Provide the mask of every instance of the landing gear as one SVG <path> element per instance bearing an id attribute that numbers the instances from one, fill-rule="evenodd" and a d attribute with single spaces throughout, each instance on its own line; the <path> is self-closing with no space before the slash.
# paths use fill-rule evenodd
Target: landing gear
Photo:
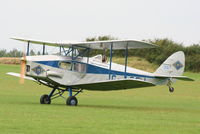
<path id="1" fill-rule="evenodd" d="M 48 95 L 44 94 L 46 95 L 42 95 L 40 99 L 40 104 L 51 104 L 51 100 L 50 100 Z"/>
<path id="2" fill-rule="evenodd" d="M 169 87 L 169 90 L 171 93 L 174 92 L 174 88 L 173 87 Z"/>
<path id="3" fill-rule="evenodd" d="M 77 106 L 78 102 L 77 98 L 75 96 L 72 96 L 68 97 L 68 98 L 66 102 L 66 105 L 73 106 Z"/>
<path id="4" fill-rule="evenodd" d="M 169 91 L 170 93 L 174 92 L 174 88 L 172 86 L 172 81 L 170 79 L 167 84 L 168 88 L 169 86 Z"/>
<path id="5" fill-rule="evenodd" d="M 75 96 L 79 94 L 81 91 L 82 93 L 82 89 L 78 90 L 72 89 L 71 87 L 66 89 L 62 89 L 57 87 L 54 87 L 49 95 L 46 94 L 41 96 L 40 100 L 40 104 L 51 104 L 51 100 L 55 99 L 56 98 L 61 97 L 65 99 L 66 101 L 66 105 L 73 106 L 77 106 L 78 102 L 77 98 Z M 69 93 L 69 97 L 67 98 L 63 96 L 64 91 L 65 92 L 68 91 Z M 55 93 L 53 93 L 57 90 L 59 92 Z M 73 96 L 73 92 L 77 92 L 74 94 Z"/>

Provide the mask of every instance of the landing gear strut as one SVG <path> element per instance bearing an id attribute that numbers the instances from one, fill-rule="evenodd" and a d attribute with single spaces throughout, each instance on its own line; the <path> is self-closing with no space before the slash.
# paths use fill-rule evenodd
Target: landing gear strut
<path id="1" fill-rule="evenodd" d="M 41 96 L 40 101 L 41 104 L 51 104 L 51 100 L 55 99 L 56 98 L 61 97 L 65 99 L 66 101 L 66 105 L 73 106 L 77 106 L 78 102 L 77 98 L 75 96 L 79 94 L 81 91 L 82 93 L 82 89 L 78 90 L 72 89 L 71 87 L 66 89 L 62 89 L 55 87 L 54 87 L 49 95 L 45 94 Z M 62 96 L 65 91 L 68 91 L 69 92 L 69 96 L 70 97 L 66 98 L 63 96 Z M 55 93 L 53 93 L 57 90 L 59 92 Z M 74 94 L 73 96 L 73 92 L 77 92 Z"/>

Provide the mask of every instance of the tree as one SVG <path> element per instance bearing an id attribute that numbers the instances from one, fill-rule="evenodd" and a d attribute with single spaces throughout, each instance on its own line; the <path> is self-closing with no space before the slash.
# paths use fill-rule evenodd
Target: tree
<path id="1" fill-rule="evenodd" d="M 7 52 L 4 48 L 3 50 L 0 50 L 0 57 L 7 57 Z"/>

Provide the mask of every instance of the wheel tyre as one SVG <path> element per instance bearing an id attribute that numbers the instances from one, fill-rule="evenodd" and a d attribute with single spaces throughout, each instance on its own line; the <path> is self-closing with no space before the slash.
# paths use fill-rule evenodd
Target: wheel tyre
<path id="1" fill-rule="evenodd" d="M 171 93 L 174 92 L 174 88 L 172 87 L 170 87 L 169 90 Z"/>
<path id="2" fill-rule="evenodd" d="M 77 106 L 78 102 L 77 98 L 75 96 L 72 96 L 68 97 L 68 98 L 66 102 L 66 105 L 73 106 Z"/>
<path id="3" fill-rule="evenodd" d="M 40 99 L 40 104 L 51 104 L 51 100 L 50 100 L 48 95 L 44 94 L 46 95 L 42 95 Z"/>

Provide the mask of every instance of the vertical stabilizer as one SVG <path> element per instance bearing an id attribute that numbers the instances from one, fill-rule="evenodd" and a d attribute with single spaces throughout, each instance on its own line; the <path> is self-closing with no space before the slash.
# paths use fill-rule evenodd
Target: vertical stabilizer
<path id="1" fill-rule="evenodd" d="M 169 57 L 164 62 L 154 73 L 160 75 L 175 76 L 181 76 L 183 74 L 185 66 L 185 56 L 183 52 L 181 51 L 179 51 L 173 54 Z"/>

